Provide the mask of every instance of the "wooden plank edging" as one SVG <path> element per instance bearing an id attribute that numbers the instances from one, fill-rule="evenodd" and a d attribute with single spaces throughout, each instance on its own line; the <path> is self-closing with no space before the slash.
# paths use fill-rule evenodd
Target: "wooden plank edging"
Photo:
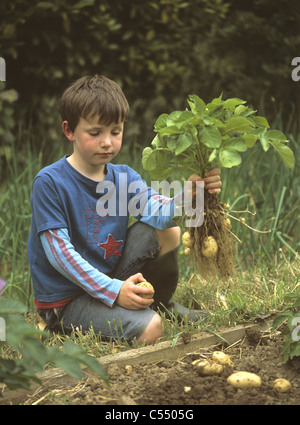
<path id="1" fill-rule="evenodd" d="M 197 352 L 199 349 L 211 347 L 221 343 L 223 338 L 230 345 L 242 339 L 245 335 L 245 330 L 255 328 L 260 331 L 265 330 L 270 327 L 270 323 L 262 322 L 261 324 L 241 325 L 230 328 L 223 328 L 214 333 L 205 332 L 193 335 L 187 344 L 180 338 L 172 349 L 172 341 L 165 341 L 153 345 L 105 356 L 99 358 L 98 360 L 106 369 L 111 363 L 121 367 L 128 365 L 134 365 L 144 363 L 163 361 L 175 361 L 187 354 Z M 53 368 L 41 373 L 37 373 L 38 378 L 43 382 L 42 388 L 46 390 L 56 389 L 60 387 L 75 384 L 78 380 L 70 376 L 63 370 L 59 368 Z M 14 404 L 18 404 L 18 401 L 28 397 L 41 388 L 39 384 L 32 382 L 30 390 L 23 389 L 11 390 L 5 388 L 2 393 L 3 397 L 0 397 L 0 405 L 11 404 L 12 399 Z M 87 367 L 83 367 L 83 371 L 87 375 L 92 373 Z"/>

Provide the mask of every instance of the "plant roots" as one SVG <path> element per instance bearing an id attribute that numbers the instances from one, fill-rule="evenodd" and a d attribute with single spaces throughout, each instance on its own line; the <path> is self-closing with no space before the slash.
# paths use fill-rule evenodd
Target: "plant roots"
<path id="1" fill-rule="evenodd" d="M 204 200 L 204 221 L 202 225 L 198 227 L 186 228 L 190 233 L 193 243 L 192 249 L 195 257 L 198 273 L 207 279 L 218 277 L 225 279 L 229 278 L 233 274 L 234 263 L 235 243 L 234 236 L 224 222 L 227 216 L 223 205 L 219 200 L 216 195 L 211 194 L 205 189 Z M 208 236 L 213 236 L 218 244 L 218 251 L 215 258 L 209 259 L 203 256 L 201 249 L 204 238 Z"/>

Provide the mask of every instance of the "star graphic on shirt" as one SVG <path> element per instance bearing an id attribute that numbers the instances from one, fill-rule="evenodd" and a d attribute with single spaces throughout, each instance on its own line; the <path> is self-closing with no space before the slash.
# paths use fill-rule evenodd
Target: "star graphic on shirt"
<path id="1" fill-rule="evenodd" d="M 114 255 L 121 256 L 121 251 L 120 253 L 119 247 L 123 244 L 123 240 L 115 240 L 113 236 L 110 233 L 107 240 L 105 243 L 99 244 L 100 246 L 106 250 L 104 258 L 107 259 L 111 256 Z"/>

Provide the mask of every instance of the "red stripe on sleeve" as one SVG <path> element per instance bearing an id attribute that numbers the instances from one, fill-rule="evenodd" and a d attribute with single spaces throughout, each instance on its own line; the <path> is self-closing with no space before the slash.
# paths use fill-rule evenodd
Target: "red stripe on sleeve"
<path id="1" fill-rule="evenodd" d="M 115 300 L 117 294 L 101 286 L 78 264 L 74 258 L 70 253 L 67 248 L 63 239 L 59 237 L 57 233 L 57 229 L 52 231 L 58 241 L 58 245 L 62 253 L 70 265 L 81 277 L 89 286 L 93 288 L 93 290 L 97 291 L 101 293 L 106 297 L 111 300 Z M 62 268 L 65 265 L 61 265 L 61 261 L 58 257 L 57 261 Z M 63 269 L 69 274 L 70 274 L 67 268 Z"/>

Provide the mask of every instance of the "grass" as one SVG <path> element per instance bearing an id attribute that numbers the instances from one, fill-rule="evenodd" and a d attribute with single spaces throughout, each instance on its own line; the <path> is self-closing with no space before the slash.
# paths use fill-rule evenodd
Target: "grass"
<path id="1" fill-rule="evenodd" d="M 253 321 L 259 317 L 267 316 L 282 310 L 286 306 L 285 295 L 288 293 L 300 292 L 300 260 L 297 256 L 292 262 L 283 257 L 272 268 L 268 267 L 258 266 L 248 270 L 238 270 L 235 275 L 227 281 L 210 281 L 204 280 L 197 274 L 191 275 L 189 281 L 180 284 L 177 293 L 177 297 L 183 299 L 185 304 L 189 304 L 193 307 L 203 308 L 213 312 L 216 325 L 228 326 L 232 326 L 242 322 Z"/>
<path id="2" fill-rule="evenodd" d="M 288 293 L 300 294 L 300 260 L 298 256 L 292 261 L 287 260 L 283 255 L 277 264 L 274 264 L 272 268 L 255 267 L 251 270 L 239 270 L 236 275 L 227 282 L 211 282 L 204 280 L 197 274 L 191 274 L 189 280 L 180 282 L 176 291 L 175 298 L 187 306 L 209 310 L 212 315 L 210 319 L 192 323 L 184 322 L 179 325 L 175 319 L 167 320 L 163 317 L 165 332 L 164 337 L 159 341 L 171 341 L 174 346 L 182 333 L 194 334 L 200 332 L 210 332 L 218 334 L 219 328 L 236 326 L 238 324 L 250 324 L 262 319 L 271 320 L 274 315 L 284 311 L 291 305 L 287 298 Z M 59 346 L 66 341 L 76 342 L 82 346 L 88 354 L 99 357 L 138 347 L 134 342 L 131 346 L 120 338 L 113 341 L 103 341 L 100 335 L 96 335 L 91 327 L 89 332 L 84 334 L 76 328 L 70 336 L 60 335 L 50 336 L 45 342 L 50 346 Z M 31 319 L 36 326 L 39 319 L 37 315 L 31 315 Z"/>
<path id="3" fill-rule="evenodd" d="M 174 297 L 185 306 L 208 309 L 213 316 L 206 322 L 179 325 L 174 321 L 164 320 L 165 332 L 164 340 L 177 341 L 179 335 L 183 332 L 193 333 L 206 330 L 217 331 L 220 327 L 252 322 L 260 318 L 280 312 L 289 307 L 286 297 L 289 293 L 299 293 L 300 269 L 299 253 L 300 230 L 299 222 L 300 212 L 300 176 L 298 162 L 300 147 L 300 133 L 298 133 L 297 120 L 290 120 L 287 128 L 283 128 L 279 113 L 275 126 L 285 131 L 288 136 L 296 158 L 296 166 L 294 170 L 287 170 L 273 151 L 263 154 L 259 146 L 244 156 L 243 166 L 222 172 L 223 185 L 221 199 L 231 205 L 231 211 L 239 210 L 255 212 L 255 216 L 249 213 L 231 213 L 238 218 L 232 221 L 233 231 L 242 242 L 238 244 L 235 275 L 227 282 L 215 280 L 210 282 L 201 278 L 192 259 L 180 253 L 180 281 Z M 26 250 L 30 226 L 30 196 L 33 177 L 41 167 L 56 160 L 64 154 L 64 142 L 59 143 L 46 158 L 43 152 L 46 141 L 42 141 L 40 148 L 34 148 L 31 132 L 20 128 L 16 144 L 8 149 L 0 149 L 0 172 L 1 176 L 0 199 L 0 279 L 7 281 L 5 295 L 20 300 L 29 307 L 29 321 L 38 322 L 34 310 L 31 283 Z M 47 340 L 47 344 L 61 344 L 62 340 L 69 339 L 76 341 L 94 355 L 99 356 L 130 348 L 121 341 L 105 342 L 91 330 L 86 336 L 77 329 L 72 336 L 58 336 Z M 141 149 L 125 146 L 117 161 L 128 163 L 149 181 L 150 177 L 141 170 Z M 268 234 L 253 232 L 238 220 L 243 216 L 250 226 L 260 230 L 270 230 Z"/>

